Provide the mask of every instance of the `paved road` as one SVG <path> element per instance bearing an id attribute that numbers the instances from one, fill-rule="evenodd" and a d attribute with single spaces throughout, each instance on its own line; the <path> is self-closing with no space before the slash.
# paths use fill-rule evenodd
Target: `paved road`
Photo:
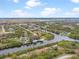
<path id="1" fill-rule="evenodd" d="M 2 32 L 5 32 L 5 29 L 3 24 L 2 27 Z"/>
<path id="2" fill-rule="evenodd" d="M 65 36 L 58 35 L 54 34 L 55 36 L 55 38 L 49 41 L 45 41 L 41 44 L 32 45 L 28 46 L 25 45 L 17 48 L 18 47 L 14 48 L 11 48 L 3 50 L 0 50 L 0 55 L 5 55 L 9 53 L 13 53 L 19 51 L 27 49 L 34 47 L 43 46 L 44 45 L 53 43 L 58 42 L 63 40 L 74 41 L 79 42 L 78 40 L 76 40 L 69 38 Z"/>
<path id="3" fill-rule="evenodd" d="M 27 49 L 34 47 L 42 46 L 45 45 L 58 42 L 63 40 L 74 41 L 79 42 L 79 40 L 75 40 L 68 37 L 59 35 L 49 32 L 50 33 L 55 35 L 55 38 L 51 40 L 47 41 L 45 41 L 41 44 L 37 43 L 39 44 L 27 46 L 26 45 L 16 48 L 18 47 L 6 49 L 4 50 L 0 50 L 0 55 L 5 55 L 9 53 L 13 53 L 19 51 Z M 41 30 L 44 31 L 46 30 Z M 48 32 L 47 30 L 46 32 Z"/>
<path id="4" fill-rule="evenodd" d="M 58 59 L 67 59 L 75 55 L 65 55 L 57 58 Z"/>

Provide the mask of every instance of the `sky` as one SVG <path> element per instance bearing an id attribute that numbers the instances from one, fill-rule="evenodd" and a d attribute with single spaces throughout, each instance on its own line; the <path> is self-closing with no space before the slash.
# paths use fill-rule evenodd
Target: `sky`
<path id="1" fill-rule="evenodd" d="M 79 0 L 0 0 L 0 18 L 30 18 L 28 17 L 34 18 L 38 18 L 43 17 L 41 18 L 45 17 L 43 18 L 57 17 L 79 17 Z"/>

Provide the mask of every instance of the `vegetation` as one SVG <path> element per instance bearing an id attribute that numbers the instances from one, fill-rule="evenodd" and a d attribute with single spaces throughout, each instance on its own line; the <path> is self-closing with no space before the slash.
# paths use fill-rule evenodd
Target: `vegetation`
<path id="1" fill-rule="evenodd" d="M 79 57 L 75 55 L 76 56 L 73 56 L 67 59 L 79 59 Z"/>
<path id="2" fill-rule="evenodd" d="M 12 38 L 8 39 L 0 40 L 0 50 L 9 48 L 18 47 L 22 45 L 22 43 L 17 39 L 19 38 Z"/>
<path id="3" fill-rule="evenodd" d="M 79 38 L 79 32 L 73 31 L 75 32 L 71 32 L 70 34 L 67 35 L 71 38 L 76 39 L 78 40 Z"/>
<path id="4" fill-rule="evenodd" d="M 43 33 L 41 37 L 41 38 L 46 40 L 50 40 L 54 38 L 54 35 L 49 33 Z"/>
<path id="5" fill-rule="evenodd" d="M 3 57 L 7 58 L 8 57 L 12 59 L 18 59 L 19 58 L 19 59 L 52 59 L 52 58 L 55 58 L 57 57 L 64 54 L 75 54 L 76 56 L 77 54 L 75 53 L 75 49 L 77 49 L 79 47 L 79 43 L 76 42 L 71 42 L 71 41 L 61 41 L 61 42 L 59 42 L 52 45 L 52 44 L 51 45 L 42 46 L 42 47 L 35 48 L 33 49 L 33 48 L 29 49 L 27 51 L 25 50 L 25 51 L 19 51 L 20 52 L 14 53 L 14 54 L 8 54 L 7 56 L 0 56 L 0 59 L 2 58 L 3 59 Z M 76 58 L 76 57 L 72 57 L 72 58 Z M 73 45 L 75 46 L 73 47 Z M 30 51 L 30 53 L 28 53 Z M 35 50 L 35 49 L 37 49 Z M 69 45 L 68 45 L 69 44 Z M 74 47 L 75 47 L 75 48 Z M 37 52 L 36 52 L 37 51 Z M 39 52 L 39 53 L 38 52 Z"/>
<path id="6" fill-rule="evenodd" d="M 79 37 L 79 25 L 76 25 L 76 23 L 70 23 L 54 22 L 35 22 L 37 23 L 33 22 L 35 23 L 28 23 L 24 25 L 21 24 L 20 26 L 19 24 L 14 26 L 12 25 L 4 25 L 4 28 L 6 32 L 4 33 L 9 32 L 7 33 L 9 34 L 5 34 L 0 37 L 4 37 L 4 38 L 0 40 L 0 50 L 5 49 L 16 47 L 20 47 L 22 44 L 23 46 L 25 41 L 26 43 L 27 39 L 25 39 L 23 38 L 28 38 L 28 42 L 28 43 L 32 44 L 33 42 L 33 40 L 41 41 L 39 40 L 42 39 L 49 41 L 48 40 L 54 39 L 54 35 L 52 34 L 50 34 L 53 32 L 54 33 L 58 35 L 59 35 L 63 36 L 61 35 L 67 36 L 74 39 L 74 40 L 77 39 L 78 41 Z M 44 45 L 42 46 L 32 47 L 27 49 L 23 51 L 19 51 L 11 54 L 6 55 L 2 55 L 1 54 L 0 59 L 4 59 L 8 58 L 13 59 L 54 59 L 59 56 L 62 55 L 68 54 L 72 54 L 77 55 L 70 58 L 71 59 L 75 59 L 79 58 L 78 56 L 79 54 L 77 51 L 76 53 L 76 49 L 78 52 L 79 48 L 79 44 L 78 42 L 66 41 L 61 41 L 56 43 Z M 45 32 L 46 31 L 47 31 L 51 33 L 49 33 Z M 2 29 L 0 26 L 0 30 Z M 12 33 L 8 33 L 10 32 L 12 32 Z M 22 39 L 19 38 L 23 37 L 22 38 Z M 44 31 L 41 30 L 46 30 Z M 24 42 L 22 41 L 24 40 Z M 26 29 L 28 30 L 25 30 Z"/>

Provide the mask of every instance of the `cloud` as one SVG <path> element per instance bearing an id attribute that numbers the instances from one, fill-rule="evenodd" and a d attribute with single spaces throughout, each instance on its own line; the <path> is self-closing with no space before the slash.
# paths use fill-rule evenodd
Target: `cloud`
<path id="1" fill-rule="evenodd" d="M 79 8 L 73 8 L 71 11 L 66 13 L 66 15 L 73 15 L 71 14 L 75 15 L 73 14 L 79 14 Z"/>
<path id="2" fill-rule="evenodd" d="M 74 3 L 79 3 L 79 0 L 70 0 Z"/>
<path id="3" fill-rule="evenodd" d="M 70 12 L 66 12 L 65 15 L 66 16 L 78 17 L 79 17 L 79 8 L 73 8 Z"/>
<path id="4" fill-rule="evenodd" d="M 21 0 L 7 0 L 10 1 L 14 1 L 12 2 L 17 3 Z"/>
<path id="5" fill-rule="evenodd" d="M 75 13 L 79 13 L 79 8 L 73 8 L 72 12 Z"/>
<path id="6" fill-rule="evenodd" d="M 18 0 L 14 0 L 15 3 L 18 3 L 20 1 Z"/>
<path id="7" fill-rule="evenodd" d="M 30 15 L 30 14 L 22 10 L 15 10 L 11 12 L 11 16 L 14 17 L 29 17 Z"/>
<path id="8" fill-rule="evenodd" d="M 50 15 L 58 13 L 58 12 L 62 10 L 59 8 L 45 8 L 42 12 L 41 10 L 41 15 L 44 16 L 50 16 Z"/>
<path id="9" fill-rule="evenodd" d="M 28 0 L 26 3 L 25 9 L 26 8 L 31 8 L 39 6 L 41 3 L 39 0 Z"/>

